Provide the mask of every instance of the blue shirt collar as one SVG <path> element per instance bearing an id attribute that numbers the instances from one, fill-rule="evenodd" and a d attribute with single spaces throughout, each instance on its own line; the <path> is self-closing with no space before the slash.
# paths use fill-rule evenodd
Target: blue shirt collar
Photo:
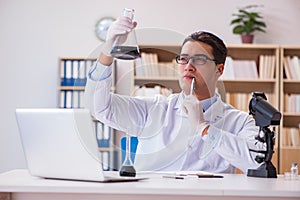
<path id="1" fill-rule="evenodd" d="M 215 93 L 213 97 L 203 100 L 200 101 L 202 105 L 204 111 L 208 110 L 211 105 L 217 101 L 217 93 Z"/>

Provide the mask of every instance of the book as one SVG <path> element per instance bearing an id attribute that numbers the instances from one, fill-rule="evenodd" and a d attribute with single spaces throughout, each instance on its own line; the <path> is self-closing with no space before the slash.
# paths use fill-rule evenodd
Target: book
<path id="1" fill-rule="evenodd" d="M 112 152 L 108 151 L 101 151 L 100 154 L 101 159 L 102 163 L 102 167 L 104 171 L 109 171 L 111 167 L 110 157 L 110 153 Z"/>
<path id="2" fill-rule="evenodd" d="M 135 62 L 134 66 L 135 70 L 134 74 L 138 77 L 176 77 L 177 75 L 177 64 L 174 58 L 171 62 L 159 62 L 157 53 L 149 53 L 141 52 L 141 57 L 135 60 Z"/>
<path id="3" fill-rule="evenodd" d="M 71 108 L 80 108 L 79 101 L 79 91 L 73 91 L 72 94 L 72 103 Z"/>
<path id="4" fill-rule="evenodd" d="M 267 78 L 273 79 L 275 76 L 276 69 L 275 71 L 276 67 L 276 59 L 275 55 L 271 55 L 270 58 L 271 62 L 270 63 L 270 68 L 272 69 L 269 70 L 270 72 L 268 77 Z"/>
<path id="5" fill-rule="evenodd" d="M 95 128 L 96 136 L 99 148 L 104 147 L 110 147 L 110 146 L 111 140 L 110 142 L 111 136 L 112 128 L 109 127 L 103 123 L 98 121 L 96 121 L 95 124 Z"/>
<path id="6" fill-rule="evenodd" d="M 66 81 L 64 82 L 65 84 L 63 85 L 68 86 L 73 86 L 73 80 L 72 75 L 73 71 L 72 66 L 72 61 L 70 60 L 66 60 L 64 61 L 65 63 L 65 75 L 64 80 Z"/>
<path id="7" fill-rule="evenodd" d="M 72 60 L 71 63 L 72 70 L 72 74 L 71 76 L 74 82 L 73 81 L 73 86 L 77 86 L 81 84 L 78 83 L 79 79 L 79 64 L 78 62 L 80 61 L 76 60 Z"/>
<path id="8" fill-rule="evenodd" d="M 235 74 L 233 66 L 233 59 L 229 56 L 227 56 L 225 62 L 223 74 L 221 75 L 220 80 L 229 79 L 233 79 L 235 78 Z"/>
<path id="9" fill-rule="evenodd" d="M 141 57 L 136 59 L 134 64 L 135 72 L 135 76 L 142 77 L 144 77 L 146 75 L 145 72 L 146 69 L 144 69 L 145 67 L 142 63 L 142 59 Z"/>
<path id="10" fill-rule="evenodd" d="M 264 79 L 265 77 L 265 61 L 266 63 L 265 55 L 261 55 L 263 54 L 259 55 L 259 77 L 260 79 Z"/>
<path id="11" fill-rule="evenodd" d="M 287 56 L 287 60 L 289 68 L 291 72 L 291 76 L 293 80 L 297 80 L 298 77 L 297 74 L 296 68 L 294 66 L 294 62 L 293 64 L 292 57 L 291 56 Z"/>
<path id="12" fill-rule="evenodd" d="M 300 103 L 299 105 L 300 99 L 300 94 L 284 94 L 284 110 L 287 112 L 300 112 Z"/>
<path id="13" fill-rule="evenodd" d="M 66 92 L 65 101 L 65 108 L 72 108 L 73 98 L 73 91 L 67 90 L 69 91 L 64 91 Z"/>
<path id="14" fill-rule="evenodd" d="M 284 66 L 284 72 L 286 76 L 286 78 L 290 80 L 293 79 L 292 74 L 289 63 L 291 62 L 289 62 L 289 58 L 290 57 L 286 56 L 284 58 L 283 68 Z"/>
<path id="15" fill-rule="evenodd" d="M 65 92 L 67 91 L 62 90 L 64 91 L 60 91 L 60 96 L 59 101 L 60 99 L 59 107 L 62 108 L 66 108 L 66 104 L 64 103 L 66 103 L 65 98 L 66 100 L 66 93 Z"/>
<path id="16" fill-rule="evenodd" d="M 75 78 L 74 76 L 75 81 L 74 86 L 85 86 L 86 84 L 87 78 L 86 73 L 87 75 L 87 70 L 86 61 L 84 60 L 77 60 L 72 62 L 74 62 L 73 68 L 74 66 L 75 74 L 74 72 Z"/>
<path id="17" fill-rule="evenodd" d="M 300 135 L 299 130 L 299 128 L 290 128 L 289 131 L 290 137 L 291 143 L 290 141 L 291 145 L 292 146 L 296 146 L 294 147 L 300 146 L 300 138 L 299 133 Z"/>
<path id="18" fill-rule="evenodd" d="M 253 60 L 232 60 L 232 63 L 234 71 L 234 77 L 237 78 L 251 79 L 255 79 L 258 78 L 258 74 L 256 62 Z"/>
<path id="19" fill-rule="evenodd" d="M 164 87 L 158 86 L 160 85 L 155 85 L 154 87 L 150 87 L 142 86 L 143 87 L 135 86 L 135 87 L 134 91 L 133 96 L 137 96 L 152 97 L 156 95 L 159 95 L 168 96 L 173 93 L 172 90 Z"/>
<path id="20" fill-rule="evenodd" d="M 291 67 L 293 68 L 293 72 L 295 73 L 293 77 L 295 80 L 300 80 L 300 67 L 299 60 L 298 56 L 293 56 L 291 59 Z"/>

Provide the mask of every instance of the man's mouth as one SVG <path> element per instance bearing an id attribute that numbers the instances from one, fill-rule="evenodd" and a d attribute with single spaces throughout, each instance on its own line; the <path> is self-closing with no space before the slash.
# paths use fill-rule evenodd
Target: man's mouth
<path id="1" fill-rule="evenodd" d="M 191 75 L 186 75 L 182 78 L 189 79 L 193 79 L 195 77 Z"/>

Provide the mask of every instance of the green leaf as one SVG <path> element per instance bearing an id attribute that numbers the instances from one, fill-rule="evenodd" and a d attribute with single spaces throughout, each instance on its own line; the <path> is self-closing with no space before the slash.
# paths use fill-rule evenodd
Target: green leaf
<path id="1" fill-rule="evenodd" d="M 233 33 L 236 34 L 240 34 L 244 33 L 244 27 L 240 25 L 233 28 Z"/>
<path id="2" fill-rule="evenodd" d="M 231 25 L 234 24 L 239 23 L 243 20 L 240 18 L 236 18 L 238 19 L 234 19 L 231 21 Z"/>

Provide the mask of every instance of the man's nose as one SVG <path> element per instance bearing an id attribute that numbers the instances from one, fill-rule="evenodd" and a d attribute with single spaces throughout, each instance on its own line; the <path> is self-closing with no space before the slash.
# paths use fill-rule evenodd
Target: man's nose
<path id="1" fill-rule="evenodd" d="M 195 69 L 194 65 L 193 64 L 192 59 L 189 59 L 189 60 L 185 67 L 185 71 L 194 71 Z"/>

